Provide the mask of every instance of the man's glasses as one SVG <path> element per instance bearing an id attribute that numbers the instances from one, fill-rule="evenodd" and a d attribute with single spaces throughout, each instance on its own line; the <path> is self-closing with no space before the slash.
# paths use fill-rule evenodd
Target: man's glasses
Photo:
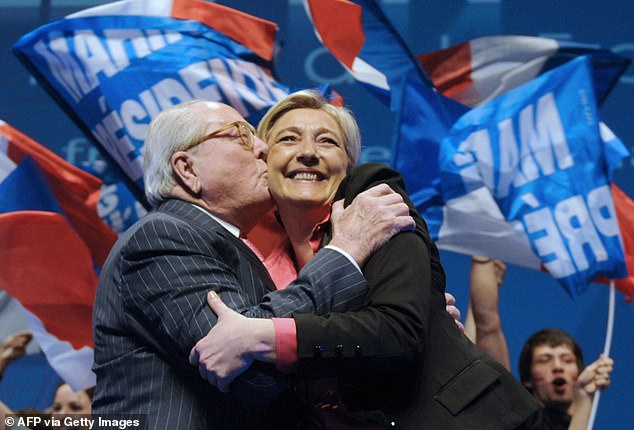
<path id="1" fill-rule="evenodd" d="M 240 140 L 241 145 L 250 150 L 253 148 L 253 139 L 257 131 L 249 124 L 244 121 L 236 121 L 225 126 L 206 135 L 198 141 L 188 146 L 183 150 L 188 150 L 212 138 L 220 136 L 221 134 L 234 128 L 237 130 L 237 135 Z M 226 137 L 236 137 L 236 136 L 226 135 Z"/>

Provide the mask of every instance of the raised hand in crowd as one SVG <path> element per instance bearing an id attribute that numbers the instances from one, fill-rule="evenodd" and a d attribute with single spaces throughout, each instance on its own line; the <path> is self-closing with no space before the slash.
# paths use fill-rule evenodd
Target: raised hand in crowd
<path id="1" fill-rule="evenodd" d="M 24 356 L 28 343 L 32 340 L 33 334 L 27 331 L 23 331 L 7 336 L 0 346 L 0 378 L 4 371 L 9 364 L 20 357 Z"/>

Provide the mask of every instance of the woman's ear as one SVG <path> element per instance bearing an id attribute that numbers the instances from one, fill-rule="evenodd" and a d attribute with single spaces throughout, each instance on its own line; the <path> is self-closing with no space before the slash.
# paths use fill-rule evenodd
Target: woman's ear
<path id="1" fill-rule="evenodd" d="M 183 188 L 189 193 L 195 196 L 199 195 L 201 191 L 201 186 L 199 178 L 194 168 L 192 156 L 185 151 L 176 151 L 171 158 L 171 165 L 178 181 Z"/>

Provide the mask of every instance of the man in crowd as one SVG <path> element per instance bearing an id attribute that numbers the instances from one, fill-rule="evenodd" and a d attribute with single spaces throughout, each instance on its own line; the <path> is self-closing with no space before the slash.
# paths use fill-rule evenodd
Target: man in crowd
<path id="1" fill-rule="evenodd" d="M 528 338 L 523 347 L 519 362 L 519 373 L 522 384 L 529 390 L 542 406 L 521 428 L 525 430 L 586 430 L 590 416 L 592 401 L 597 390 L 605 389 L 609 386 L 613 360 L 602 355 L 595 361 L 584 368 L 582 350 L 575 340 L 567 333 L 559 329 L 549 328 L 540 330 Z M 502 283 L 506 269 L 505 264 L 499 260 L 473 255 L 470 276 L 471 304 L 465 330 L 472 335 L 479 347 L 497 359 L 508 368 L 510 361 L 498 309 L 499 289 Z"/>
<path id="2" fill-rule="evenodd" d="M 526 341 L 520 356 L 519 369 L 521 382 L 540 402 L 543 408 L 522 428 L 540 430 L 573 429 L 585 430 L 590 416 L 592 401 L 597 390 L 606 388 L 610 382 L 610 376 L 613 366 L 613 360 L 602 355 L 594 362 L 584 368 L 582 350 L 575 340 L 568 334 L 562 330 L 550 328 L 538 331 Z"/>

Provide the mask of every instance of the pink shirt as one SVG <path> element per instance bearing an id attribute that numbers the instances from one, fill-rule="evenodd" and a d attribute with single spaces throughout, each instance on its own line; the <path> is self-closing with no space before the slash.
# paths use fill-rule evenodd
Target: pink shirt
<path id="1" fill-rule="evenodd" d="M 295 266 L 291 244 L 282 227 L 278 222 L 272 222 L 270 217 L 261 224 L 265 227 L 255 228 L 249 235 L 251 247 L 260 258 L 267 269 L 277 289 L 284 289 L 297 278 L 297 270 Z M 275 327 L 276 343 L 277 369 L 285 373 L 291 373 L 297 362 L 297 342 L 295 320 L 291 318 L 272 318 Z M 323 233 L 324 225 L 330 220 L 330 212 L 325 219 L 314 227 L 309 242 L 314 254 L 318 251 Z M 277 244 L 271 249 L 271 243 Z"/>

